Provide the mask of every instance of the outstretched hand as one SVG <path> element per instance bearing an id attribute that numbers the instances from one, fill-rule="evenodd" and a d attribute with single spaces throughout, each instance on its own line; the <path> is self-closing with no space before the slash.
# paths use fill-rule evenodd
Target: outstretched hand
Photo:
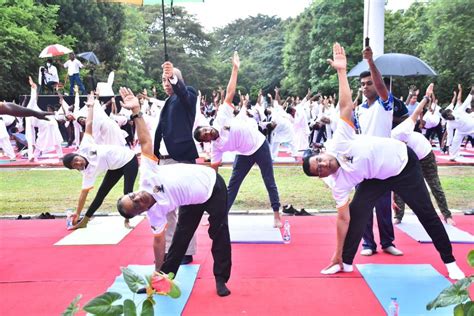
<path id="1" fill-rule="evenodd" d="M 425 94 L 427 96 L 431 97 L 433 93 L 434 87 L 434 83 L 431 83 L 427 88 Z"/>
<path id="2" fill-rule="evenodd" d="M 240 59 L 237 51 L 234 51 L 234 56 L 233 54 L 232 62 L 233 66 L 237 68 L 237 70 L 240 66 Z"/>
<path id="3" fill-rule="evenodd" d="M 326 61 L 336 70 L 346 70 L 347 66 L 347 61 L 344 48 L 338 43 L 336 41 L 333 46 L 333 60 L 329 59 Z"/>
<path id="4" fill-rule="evenodd" d="M 119 91 L 123 101 L 121 102 L 121 106 L 131 110 L 139 110 L 140 106 L 138 99 L 129 88 L 121 87 Z"/>
<path id="5" fill-rule="evenodd" d="M 37 88 L 37 86 L 32 79 L 30 75 L 28 78 L 30 86 L 31 86 L 31 88 L 36 90 Z"/>
<path id="6" fill-rule="evenodd" d="M 94 105 L 95 99 L 94 93 L 92 90 L 87 96 L 87 100 L 85 104 L 88 107 L 90 107 Z"/>

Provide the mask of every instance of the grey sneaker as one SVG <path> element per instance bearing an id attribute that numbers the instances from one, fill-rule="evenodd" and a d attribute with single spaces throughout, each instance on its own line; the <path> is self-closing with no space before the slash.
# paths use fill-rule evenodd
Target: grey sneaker
<path id="1" fill-rule="evenodd" d="M 388 247 L 383 249 L 384 252 L 395 256 L 402 256 L 403 254 L 403 252 L 395 247 L 394 246 L 390 246 Z"/>

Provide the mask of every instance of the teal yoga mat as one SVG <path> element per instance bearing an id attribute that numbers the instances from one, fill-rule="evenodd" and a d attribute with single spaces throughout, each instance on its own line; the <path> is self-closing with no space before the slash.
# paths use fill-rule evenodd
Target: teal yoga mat
<path id="1" fill-rule="evenodd" d="M 438 308 L 430 311 L 426 310 L 427 303 L 436 298 L 443 289 L 451 285 L 451 283 L 429 264 L 357 264 L 356 266 L 384 309 L 388 314 L 388 308 L 391 302 L 391 297 L 396 297 L 399 304 L 399 316 L 409 315 L 410 316 L 421 315 L 432 316 L 447 315 L 452 316 L 454 306 L 442 308 Z"/>
<path id="2" fill-rule="evenodd" d="M 178 283 L 182 295 L 177 300 L 166 296 L 156 295 L 154 297 L 156 303 L 154 306 L 155 315 L 166 315 L 168 316 L 181 315 L 192 291 L 200 266 L 201 265 L 181 265 L 175 279 Z M 116 278 L 114 282 L 107 290 L 108 291 L 116 292 L 122 295 L 120 302 L 128 298 L 133 300 L 133 294 L 129 289 L 125 282 L 122 274 Z M 151 274 L 154 270 L 154 265 L 129 265 L 128 268 L 143 276 Z M 135 305 L 142 301 L 146 296 L 146 294 L 135 294 Z"/>

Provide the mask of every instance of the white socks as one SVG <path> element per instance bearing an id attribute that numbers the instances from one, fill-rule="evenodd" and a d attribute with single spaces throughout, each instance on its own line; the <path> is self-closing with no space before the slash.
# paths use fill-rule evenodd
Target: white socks
<path id="1" fill-rule="evenodd" d="M 320 273 L 326 275 L 330 275 L 335 274 L 342 271 L 343 272 L 353 272 L 353 266 L 348 264 L 343 263 L 343 267 L 342 270 L 339 264 L 337 264 L 333 265 L 326 269 L 321 270 Z"/>
<path id="2" fill-rule="evenodd" d="M 465 276 L 464 272 L 458 267 L 455 261 L 450 263 L 445 264 L 448 271 L 449 278 L 453 279 L 454 280 L 459 280 L 464 278 Z"/>
<path id="3" fill-rule="evenodd" d="M 353 272 L 353 265 L 351 264 L 347 264 L 343 263 L 343 271 L 346 272 Z"/>

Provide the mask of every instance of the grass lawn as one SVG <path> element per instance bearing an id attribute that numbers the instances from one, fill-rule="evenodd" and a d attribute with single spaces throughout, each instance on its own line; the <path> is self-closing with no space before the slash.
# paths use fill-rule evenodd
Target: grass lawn
<path id="1" fill-rule="evenodd" d="M 44 212 L 63 212 L 69 208 L 75 208 L 80 191 L 82 178 L 80 172 L 68 170 L 16 170 L 0 169 L 0 215 L 37 214 Z M 319 179 L 306 177 L 300 167 L 275 167 L 275 175 L 282 204 L 293 204 L 296 208 L 317 209 L 334 209 L 334 203 L 329 189 Z M 474 199 L 472 198 L 474 190 L 474 167 L 440 167 L 439 172 L 442 184 L 447 196 L 449 207 L 453 209 L 474 209 Z M 253 168 L 241 187 L 233 208 L 242 210 L 255 209 L 270 209 L 268 197 L 258 168 Z M 122 193 L 123 187 L 122 180 L 109 194 L 98 212 L 116 212 L 115 204 L 117 199 Z M 90 204 L 103 178 L 99 178 L 96 182 L 96 188 L 90 192 L 86 203 L 86 207 Z M 231 168 L 220 168 L 219 172 L 228 183 L 231 172 Z"/>

